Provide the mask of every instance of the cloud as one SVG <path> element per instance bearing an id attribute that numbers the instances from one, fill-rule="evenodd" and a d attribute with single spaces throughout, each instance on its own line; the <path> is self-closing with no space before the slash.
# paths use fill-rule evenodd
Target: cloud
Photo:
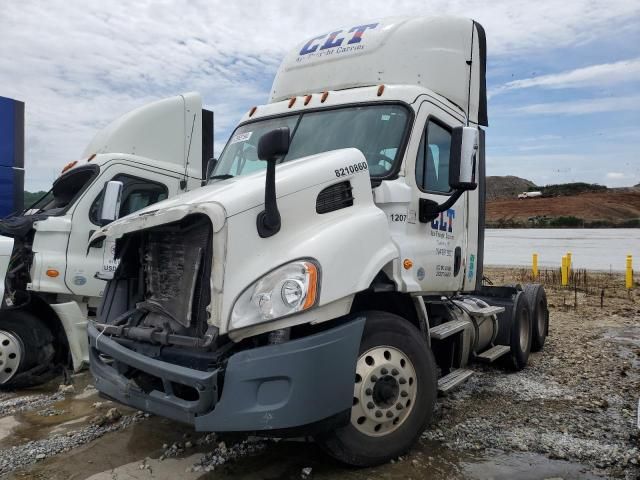
<path id="1" fill-rule="evenodd" d="M 426 3 L 420 0 L 409 0 L 399 3 L 382 0 L 327 0 L 317 9 L 307 3 L 286 1 L 209 1 L 83 2 L 79 0 L 54 0 L 46 2 L 24 1 L 4 2 L 0 19 L 0 95 L 26 101 L 27 183 L 29 188 L 45 188 L 65 163 L 78 157 L 97 130 L 128 110 L 159 98 L 195 90 L 202 93 L 206 106 L 215 110 L 216 137 L 215 142 L 218 153 L 238 118 L 250 107 L 267 101 L 269 89 L 280 60 L 288 50 L 305 38 L 372 17 L 403 15 L 464 15 L 477 19 L 486 28 L 490 57 L 508 61 L 515 55 L 583 44 L 615 31 L 619 32 L 637 25 L 639 14 L 637 6 L 625 0 L 594 2 L 590 0 L 537 2 L 437 0 Z"/>
<path id="2" fill-rule="evenodd" d="M 557 73 L 538 76 L 536 77 L 511 81 L 492 90 L 489 95 L 493 96 L 504 91 L 538 87 L 543 88 L 559 89 L 566 88 L 604 87 L 636 81 L 640 81 L 640 58 L 636 58 L 610 63 L 599 64 Z"/>
<path id="3" fill-rule="evenodd" d="M 582 115 L 607 112 L 624 111 L 634 111 L 640 108 L 640 95 L 627 96 L 583 99 L 568 101 L 541 103 L 526 105 L 518 107 L 495 109 L 493 114 L 502 115 L 519 115 L 523 114 L 530 115 Z"/>
<path id="4" fill-rule="evenodd" d="M 513 154 L 487 155 L 487 175 L 514 175 L 531 180 L 538 185 L 543 185 L 582 181 L 592 183 L 604 184 L 611 187 L 630 186 L 638 183 L 640 179 L 640 172 L 635 166 L 636 151 L 619 149 L 605 153 L 557 153 Z M 606 165 L 610 168 L 613 164 L 614 169 L 627 165 L 629 171 L 624 174 L 613 172 L 604 173 L 601 166 Z"/>

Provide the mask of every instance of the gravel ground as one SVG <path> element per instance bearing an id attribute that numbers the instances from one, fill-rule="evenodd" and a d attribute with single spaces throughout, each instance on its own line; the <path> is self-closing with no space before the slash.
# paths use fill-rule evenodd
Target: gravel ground
<path id="1" fill-rule="evenodd" d="M 136 414 L 123 417 L 118 421 L 111 424 L 102 425 L 89 425 L 75 431 L 64 434 L 56 435 L 43 439 L 29 442 L 22 445 L 0 450 L 0 475 L 14 471 L 18 468 L 35 463 L 50 456 L 66 452 L 99 438 L 107 433 L 123 429 L 140 420 L 144 416 L 141 412 Z"/>
<path id="2" fill-rule="evenodd" d="M 435 422 L 422 438 L 444 442 L 444 446 L 460 451 L 483 451 L 488 449 L 545 454 L 549 458 L 580 462 L 591 466 L 594 473 L 616 478 L 636 479 L 640 477 L 640 437 L 637 425 L 637 405 L 640 389 L 640 307 L 634 297 L 621 292 L 617 298 L 608 298 L 603 309 L 599 305 L 599 296 L 578 295 L 578 309 L 563 306 L 574 301 L 573 292 L 547 288 L 551 313 L 550 334 L 542 352 L 531 355 L 528 367 L 521 372 L 508 373 L 494 367 L 473 366 L 477 373 L 463 387 L 446 397 L 440 399 Z"/>
<path id="3" fill-rule="evenodd" d="M 0 417 L 11 415 L 24 411 L 39 409 L 45 407 L 49 407 L 55 403 L 65 398 L 63 393 L 59 392 L 53 393 L 42 393 L 22 395 L 14 392 L 0 392 Z"/>

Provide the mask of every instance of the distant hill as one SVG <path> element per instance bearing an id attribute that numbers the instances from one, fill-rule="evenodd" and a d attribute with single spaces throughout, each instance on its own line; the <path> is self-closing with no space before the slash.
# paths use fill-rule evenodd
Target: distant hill
<path id="1" fill-rule="evenodd" d="M 32 192 L 24 191 L 24 207 L 26 208 L 30 206 L 34 203 L 39 199 L 44 196 L 47 192 L 43 191 Z"/>
<path id="2" fill-rule="evenodd" d="M 573 195 L 564 195 L 534 198 L 522 200 L 515 198 L 494 200 L 487 203 L 487 226 L 491 228 L 546 227 L 586 227 L 590 228 L 607 227 L 625 227 L 636 228 L 640 227 L 640 192 L 631 190 L 627 191 L 609 189 L 601 192 L 590 192 Z"/>
<path id="3" fill-rule="evenodd" d="M 490 201 L 501 199 L 517 198 L 517 194 L 524 192 L 534 189 L 534 191 L 537 187 L 532 181 L 515 176 L 488 176 L 486 180 L 487 200 Z"/>

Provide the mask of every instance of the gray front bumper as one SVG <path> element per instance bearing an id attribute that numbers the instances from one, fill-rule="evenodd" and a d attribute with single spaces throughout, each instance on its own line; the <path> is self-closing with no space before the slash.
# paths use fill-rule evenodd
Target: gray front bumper
<path id="1" fill-rule="evenodd" d="M 360 318 L 316 334 L 277 345 L 264 346 L 239 352 L 229 357 L 225 370 L 219 369 L 207 372 L 183 367 L 148 357 L 133 351 L 102 335 L 90 324 L 88 329 L 90 350 L 90 368 L 99 391 L 125 404 L 156 414 L 194 425 L 197 431 L 256 431 L 300 427 L 326 419 L 351 408 L 352 403 L 355 367 L 365 320 Z M 121 374 L 129 366 L 156 377 L 162 381 L 164 391 L 154 390 L 146 393 L 133 382 Z M 185 400 L 173 394 L 172 382 L 195 388 L 199 393 L 198 400 Z M 104 362 L 101 353 L 113 359 Z M 224 376 L 224 384 L 219 395 L 218 389 Z"/>

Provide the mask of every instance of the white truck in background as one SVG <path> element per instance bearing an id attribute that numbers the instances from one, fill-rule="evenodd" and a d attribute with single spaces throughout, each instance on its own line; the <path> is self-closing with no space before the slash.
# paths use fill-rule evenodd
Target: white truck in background
<path id="1" fill-rule="evenodd" d="M 523 199 L 541 197 L 543 192 L 539 191 L 528 191 L 530 192 L 525 192 L 518 194 L 518 199 Z"/>
<path id="2" fill-rule="evenodd" d="M 48 193 L 22 213 L 0 220 L 0 381 L 0 385 L 7 388 L 36 385 L 50 379 L 64 367 L 78 370 L 88 364 L 87 319 L 94 316 L 107 280 L 118 265 L 113 258 L 114 242 L 105 242 L 88 247 L 89 237 L 109 220 L 101 217 L 103 198 L 109 184 L 121 187 L 118 215 L 126 215 L 156 202 L 200 186 L 205 175 L 207 162 L 213 156 L 213 112 L 203 109 L 200 94 L 189 93 L 148 104 L 122 116 L 100 131 L 86 148 L 82 160 L 67 164 Z"/>
<path id="3" fill-rule="evenodd" d="M 392 18 L 351 25 L 305 40 L 285 57 L 274 80 L 269 103 L 249 109 L 231 136 L 205 186 L 115 221 L 94 234 L 90 243 L 115 240 L 119 266 L 108 284 L 95 322 L 89 323 L 90 366 L 98 391 L 128 405 L 193 425 L 199 431 L 244 431 L 270 435 L 313 435 L 326 451 L 343 462 L 361 466 L 383 463 L 407 451 L 430 421 L 438 390 L 447 392 L 473 374 L 471 363 L 503 360 L 514 369 L 525 368 L 531 350 L 543 348 L 549 316 L 542 286 L 491 287 L 483 284 L 485 198 L 486 48 L 484 29 L 473 20 L 453 18 Z M 115 214 L 115 205 L 105 205 L 106 214 Z"/>

